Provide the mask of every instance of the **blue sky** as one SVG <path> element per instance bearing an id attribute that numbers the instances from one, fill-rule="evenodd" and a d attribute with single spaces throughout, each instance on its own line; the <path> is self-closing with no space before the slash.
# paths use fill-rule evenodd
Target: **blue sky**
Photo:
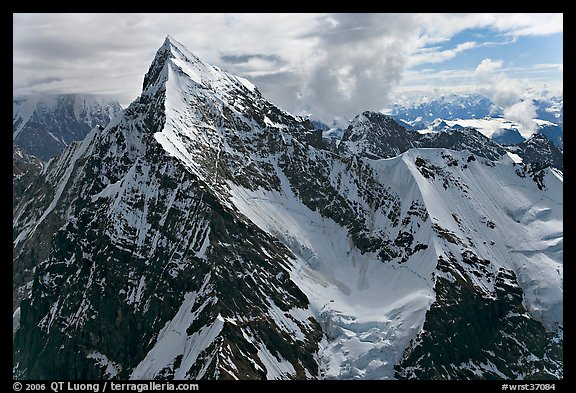
<path id="1" fill-rule="evenodd" d="M 540 64 L 563 64 L 563 34 L 559 33 L 543 36 L 524 36 L 515 39 L 503 36 L 485 29 L 471 29 L 457 35 L 443 43 L 436 45 L 441 50 L 448 50 L 466 42 L 474 42 L 479 45 L 441 63 L 432 64 L 428 63 L 414 68 L 416 70 L 420 68 L 430 68 L 438 71 L 446 69 L 474 69 L 484 58 L 501 59 L 507 68 L 517 68 L 528 69 Z M 556 78 L 562 79 L 562 75 L 557 73 Z"/>
<path id="2" fill-rule="evenodd" d="M 339 117 L 349 118 L 364 110 L 380 110 L 394 103 L 409 103 L 439 94 L 481 92 L 510 106 L 526 98 L 562 94 L 563 78 L 563 14 L 230 14 L 56 14 L 13 14 L 13 95 L 40 93 L 95 93 L 117 95 L 122 105 L 127 105 L 140 93 L 143 77 L 166 35 L 171 35 L 204 61 L 251 80 L 267 98 L 287 110 L 300 114 L 310 114 L 325 121 Z"/>

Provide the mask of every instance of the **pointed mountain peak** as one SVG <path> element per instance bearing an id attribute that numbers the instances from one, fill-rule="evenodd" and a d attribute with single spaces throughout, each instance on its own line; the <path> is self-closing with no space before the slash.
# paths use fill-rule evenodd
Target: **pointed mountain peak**
<path id="1" fill-rule="evenodd" d="M 175 40 L 172 36 L 168 35 L 165 38 L 165 40 L 163 46 L 167 46 L 179 44 L 177 40 Z"/>
<path id="2" fill-rule="evenodd" d="M 167 35 L 164 40 L 163 44 L 162 45 L 158 50 L 157 52 L 161 52 L 166 50 L 170 50 L 174 48 L 182 47 L 182 44 L 176 40 L 176 39 L 169 35 Z"/>
<path id="3" fill-rule="evenodd" d="M 401 127 L 391 116 L 378 112 L 368 111 L 364 111 L 353 119 L 350 123 L 348 130 L 352 133 L 357 133 L 364 134 L 369 131 L 374 129 L 383 130 L 394 130 Z"/>
<path id="4" fill-rule="evenodd" d="M 537 133 L 533 133 L 528 139 L 527 142 L 530 143 L 537 143 L 550 144 L 550 142 L 546 135 Z"/>
<path id="5" fill-rule="evenodd" d="M 255 93 L 259 95 L 255 86 L 243 78 L 229 74 L 217 67 L 211 65 L 203 61 L 170 35 L 167 35 L 162 45 L 158 50 L 147 74 L 144 79 L 143 92 L 153 86 L 166 82 L 169 78 L 169 74 L 191 81 L 209 90 L 221 90 L 248 89 L 251 93 Z M 171 74 L 169 70 L 173 71 Z"/>
<path id="6" fill-rule="evenodd" d="M 353 119 L 344 133 L 342 140 L 338 147 L 339 152 L 359 155 L 374 159 L 394 157 L 410 148 L 414 147 L 413 135 L 388 115 L 379 112 L 365 111 Z"/>
<path id="7" fill-rule="evenodd" d="M 167 50 L 171 52 L 174 58 L 179 58 L 186 59 L 189 61 L 199 62 L 205 64 L 195 55 L 191 52 L 186 49 L 186 47 L 170 35 L 167 35 L 162 46 L 159 48 L 158 52 L 162 52 Z"/>
<path id="8" fill-rule="evenodd" d="M 157 53 L 162 52 L 170 51 L 172 47 L 173 47 L 179 44 L 174 38 L 169 35 L 167 35 L 163 43 L 159 49 L 158 49 Z"/>
<path id="9" fill-rule="evenodd" d="M 524 147 L 524 148 L 528 148 L 533 149 L 544 151 L 554 151 L 559 150 L 549 139 L 545 134 L 534 133 L 520 145 Z"/>
<path id="10" fill-rule="evenodd" d="M 358 119 L 362 121 L 366 119 L 367 120 L 374 122 L 384 122 L 389 123 L 394 120 L 391 116 L 384 114 L 380 112 L 370 111 L 365 111 L 360 114 L 361 115 L 356 116 L 355 120 L 356 119 Z"/>
<path id="11" fill-rule="evenodd" d="M 190 64 L 199 63 L 203 69 L 204 68 L 211 67 L 204 63 L 196 56 L 190 52 L 179 42 L 169 35 L 167 35 L 162 45 L 157 51 L 154 59 L 144 79 L 143 87 L 143 91 L 159 83 L 164 83 L 168 77 L 168 69 L 167 64 L 170 60 L 173 63 L 186 63 Z"/>

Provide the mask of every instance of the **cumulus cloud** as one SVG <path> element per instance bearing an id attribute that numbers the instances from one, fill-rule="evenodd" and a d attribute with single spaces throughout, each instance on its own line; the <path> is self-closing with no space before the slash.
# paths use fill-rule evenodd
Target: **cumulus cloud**
<path id="1" fill-rule="evenodd" d="M 388 100 L 396 85 L 400 82 L 408 54 L 403 41 L 413 41 L 417 35 L 417 30 L 413 24 L 414 20 L 407 16 L 401 16 L 366 14 L 337 14 L 326 18 L 319 28 L 309 33 L 307 37 L 313 37 L 317 43 L 315 53 L 302 68 L 298 100 L 311 108 L 317 117 L 326 121 L 338 116 L 351 117 L 365 110 L 380 110 Z"/>
<path id="2" fill-rule="evenodd" d="M 517 121 L 523 125 L 527 131 L 534 132 L 536 128 L 536 124 L 533 120 L 536 116 L 536 108 L 531 100 L 523 100 L 512 105 L 508 107 L 504 108 L 504 117 L 513 121 Z"/>
<path id="3" fill-rule="evenodd" d="M 504 73 L 499 71 L 503 63 L 501 60 L 494 60 L 487 58 L 482 60 L 480 64 L 476 68 L 474 73 L 480 84 L 479 90 L 492 99 L 496 105 L 503 107 L 508 107 L 518 102 L 522 98 L 523 88 L 516 80 L 506 77 Z"/>
<path id="4" fill-rule="evenodd" d="M 536 124 L 533 119 L 536 117 L 536 109 L 532 100 L 527 96 L 528 90 L 518 80 L 509 78 L 501 69 L 503 65 L 503 61 L 484 58 L 476 68 L 474 74 L 478 78 L 479 86 L 479 91 L 489 97 L 498 106 L 503 108 L 505 118 L 519 122 L 527 131 L 532 132 L 536 129 Z"/>
<path id="5" fill-rule="evenodd" d="M 479 78 L 483 80 L 491 80 L 495 71 L 502 67 L 503 62 L 500 60 L 493 60 L 489 58 L 484 58 L 481 62 L 476 68 L 474 74 Z"/>

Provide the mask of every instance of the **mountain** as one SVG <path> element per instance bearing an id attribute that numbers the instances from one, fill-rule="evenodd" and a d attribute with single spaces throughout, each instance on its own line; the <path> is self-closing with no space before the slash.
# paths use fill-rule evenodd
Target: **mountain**
<path id="1" fill-rule="evenodd" d="M 27 189 L 34 188 L 33 184 L 39 177 L 45 167 L 46 163 L 33 156 L 28 154 L 18 147 L 13 144 L 13 168 L 12 189 L 13 211 L 16 207 L 26 195 Z M 17 306 L 13 308 L 14 315 L 13 318 L 13 331 L 17 330 L 19 323 L 19 309 L 16 308 L 22 298 L 29 296 L 29 289 L 25 285 L 15 286 L 13 294 L 13 304 Z M 31 282 L 32 274 L 31 269 L 26 272 L 19 271 L 17 264 L 13 267 L 13 277 L 15 281 L 22 282 Z M 24 273 L 25 277 L 21 277 Z"/>
<path id="2" fill-rule="evenodd" d="M 30 289 L 14 310 L 14 377 L 25 379 L 386 379 L 563 378 L 562 172 L 549 166 L 536 167 L 513 161 L 509 152 L 473 130 L 440 132 L 441 138 L 409 132 L 388 116 L 366 111 L 353 120 L 338 147 L 325 143 L 321 132 L 310 121 L 286 112 L 267 101 L 251 83 L 205 63 L 168 36 L 145 74 L 142 94 L 105 128 L 94 127 L 82 142 L 74 142 L 47 166 L 13 211 L 13 253 L 15 270 L 30 272 L 31 280 L 15 277 L 15 287 Z M 402 139 L 410 133 L 420 139 Z M 448 142 L 460 151 L 440 145 Z"/>
<path id="3" fill-rule="evenodd" d="M 528 140 L 515 146 L 511 146 L 507 147 L 507 150 L 520 156 L 525 163 L 529 163 L 538 168 L 541 168 L 549 166 L 563 170 L 563 152 L 543 134 L 535 133 Z"/>
<path id="4" fill-rule="evenodd" d="M 436 118 L 431 124 L 432 130 L 435 131 L 442 131 L 447 129 L 451 127 L 443 120 L 439 118 Z"/>
<path id="5" fill-rule="evenodd" d="M 536 109 L 536 114 L 537 118 L 559 125 L 563 125 L 563 96 L 555 96 L 547 99 L 534 99 L 533 103 Z"/>
<path id="6" fill-rule="evenodd" d="M 488 116 L 497 117 L 503 114 L 502 109 L 497 107 L 491 100 L 484 96 L 479 94 L 471 94 L 465 95 L 451 94 L 446 96 L 442 96 L 406 107 L 401 105 L 394 105 L 387 113 L 395 119 L 411 122 L 423 122 L 427 124 L 432 122 L 438 118 L 446 120 L 481 118 Z"/>
<path id="7" fill-rule="evenodd" d="M 449 128 L 441 132 L 433 132 L 424 134 L 408 131 L 390 116 L 375 112 L 365 112 L 354 118 L 346 130 L 338 147 L 337 153 L 345 155 L 357 155 L 371 159 L 392 158 L 413 148 L 446 148 L 454 150 L 467 150 L 476 155 L 493 160 L 497 160 L 506 154 L 507 149 L 488 138 L 473 128 L 467 127 L 457 127 Z M 522 156 L 522 151 L 514 151 Z"/>
<path id="8" fill-rule="evenodd" d="M 367 111 L 355 117 L 345 131 L 342 138 L 341 142 L 338 146 L 338 153 L 348 155 L 358 155 L 374 159 L 394 157 L 414 147 L 418 146 L 419 142 L 422 138 L 419 134 L 408 131 L 397 123 L 392 117 L 375 112 L 371 112 Z"/>
<path id="9" fill-rule="evenodd" d="M 537 133 L 545 136 L 549 140 L 557 147 L 563 150 L 563 125 L 558 125 L 547 123 L 538 126 Z"/>
<path id="10" fill-rule="evenodd" d="M 473 127 L 451 127 L 440 132 L 432 132 L 423 134 L 408 131 L 390 116 L 375 112 L 364 112 L 356 117 L 349 125 L 336 149 L 337 154 L 350 155 L 357 155 L 371 159 L 392 158 L 412 148 L 446 148 L 454 150 L 467 150 L 476 155 L 493 160 L 498 160 L 508 152 L 515 154 L 527 164 L 534 164 L 541 168 L 549 166 L 563 171 L 563 152 L 559 149 L 545 136 L 541 134 L 535 134 L 527 141 L 514 145 L 501 145 L 496 142 L 499 138 L 488 138 Z"/>
<path id="11" fill-rule="evenodd" d="M 515 145 L 524 142 L 525 138 L 520 134 L 516 128 L 500 128 L 491 135 L 491 139 L 496 142 L 502 145 Z"/>
<path id="12" fill-rule="evenodd" d="M 162 378 L 277 378 L 287 376 L 302 378 L 317 375 L 318 366 L 314 357 L 322 331 L 308 308 L 307 298 L 291 280 L 287 269 L 292 254 L 285 246 L 239 214 L 224 196 L 229 194 L 226 178 L 248 187 L 278 188 L 277 180 L 265 175 L 275 168 L 260 165 L 258 155 L 270 155 L 287 142 L 284 138 L 297 137 L 312 143 L 321 140 L 320 130 L 270 105 L 248 81 L 230 75 L 202 62 L 169 37 L 159 51 L 144 79 L 143 94 L 104 129 L 94 128 L 82 142 L 76 142 L 49 163 L 44 179 L 14 211 L 14 263 L 19 270 L 35 272 L 32 283 L 14 281 L 16 285 L 31 287 L 31 295 L 20 303 L 20 328 L 16 331 L 14 359 L 17 376 L 24 378 Z M 291 134 L 280 133 L 281 127 L 289 127 Z"/>
<path id="13" fill-rule="evenodd" d="M 118 102 L 104 96 L 73 94 L 65 94 L 63 95 L 45 95 L 18 97 L 13 98 L 13 143 L 28 153 L 46 161 L 63 151 L 71 142 L 82 140 L 91 129 L 97 125 L 106 126 L 112 118 L 118 114 L 122 109 Z"/>
<path id="14" fill-rule="evenodd" d="M 422 122 L 426 124 L 433 122 L 437 118 L 446 120 L 469 119 L 481 119 L 485 117 L 503 117 L 504 113 L 503 108 L 499 107 L 495 104 L 486 96 L 479 94 L 449 94 L 451 95 L 441 96 L 434 98 L 428 98 L 422 102 L 413 104 L 409 106 L 398 105 L 394 105 L 386 112 L 396 120 L 403 120 L 411 123 L 416 122 Z M 563 96 L 556 96 L 545 99 L 531 99 L 536 111 L 536 118 L 556 124 L 563 124 Z"/>

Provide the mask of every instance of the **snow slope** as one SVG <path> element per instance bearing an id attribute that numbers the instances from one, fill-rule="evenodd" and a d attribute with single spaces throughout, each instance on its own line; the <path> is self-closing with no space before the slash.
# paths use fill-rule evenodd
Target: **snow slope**
<path id="1" fill-rule="evenodd" d="M 460 256 L 462 247 L 478 252 L 478 256 L 493 261 L 489 268 L 494 275 L 502 267 L 515 271 L 525 292 L 525 303 L 530 312 L 550 328 L 562 325 L 562 243 L 562 175 L 548 170 L 545 181 L 550 192 L 542 192 L 531 179 L 517 176 L 513 163 L 494 162 L 480 158 L 468 162 L 471 153 L 434 149 L 413 149 L 395 158 L 369 162 L 378 174 L 380 182 L 397 191 L 402 201 L 418 201 L 425 205 L 431 219 L 419 224 L 416 239 L 429 246 L 427 250 L 416 253 L 405 263 L 393 262 L 383 263 L 372 253 L 362 253 L 354 246 L 346 229 L 308 208 L 294 196 L 286 179 L 282 179 L 282 192 L 260 190 L 251 191 L 230 184 L 233 203 L 252 221 L 287 245 L 298 258 L 294 261 L 291 277 L 309 297 L 313 311 L 328 336 L 320 348 L 321 377 L 344 379 L 358 378 L 377 379 L 390 379 L 394 377 L 394 367 L 410 342 L 422 328 L 426 313 L 434 299 L 434 276 L 443 274 L 435 269 L 438 257 L 450 253 Z M 415 163 L 419 158 L 446 169 L 445 174 L 451 184 L 445 189 L 444 182 L 424 177 Z M 431 224 L 442 227 L 467 244 L 454 244 L 436 235 Z M 490 275 L 479 278 L 470 273 L 489 296 L 495 289 Z M 375 216 L 374 230 L 386 224 Z M 447 157 L 458 165 L 446 166 Z M 495 221 L 487 226 L 486 216 Z M 483 242 L 467 240 L 471 238 L 487 240 Z"/>

